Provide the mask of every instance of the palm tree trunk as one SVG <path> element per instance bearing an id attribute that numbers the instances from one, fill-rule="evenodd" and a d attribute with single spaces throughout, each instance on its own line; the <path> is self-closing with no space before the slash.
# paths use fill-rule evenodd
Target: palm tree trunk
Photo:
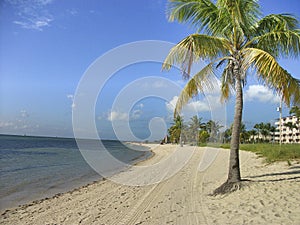
<path id="1" fill-rule="evenodd" d="M 242 120 L 243 100 L 243 93 L 242 88 L 241 77 L 238 63 L 235 64 L 233 71 L 234 75 L 236 79 L 235 85 L 236 93 L 235 111 L 232 132 L 230 148 L 230 152 L 229 169 L 227 181 L 219 187 L 213 192 L 213 195 L 222 194 L 234 191 L 240 189 L 241 183 L 240 184 L 241 179 L 240 172 L 239 155 L 240 133 L 241 124 Z"/>
<path id="2" fill-rule="evenodd" d="M 227 182 L 232 183 L 241 181 L 240 171 L 239 158 L 239 154 L 240 134 L 240 130 L 242 118 L 243 102 L 243 98 L 242 85 L 240 79 L 236 79 L 236 96 L 234 120 L 233 125 L 231 142 L 230 147 L 230 154 L 229 169 L 228 178 Z"/>

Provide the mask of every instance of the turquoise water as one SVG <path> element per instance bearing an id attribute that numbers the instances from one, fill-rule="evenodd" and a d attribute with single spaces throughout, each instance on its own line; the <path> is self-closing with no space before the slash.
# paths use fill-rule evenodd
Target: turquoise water
<path id="1" fill-rule="evenodd" d="M 76 144 L 75 139 L 59 138 L 31 137 L 0 135 L 0 208 L 3 209 L 27 203 L 34 200 L 52 196 L 55 194 L 67 191 L 94 181 L 101 179 L 101 176 L 94 171 L 90 167 L 84 160 Z M 116 141 L 102 141 L 105 146 L 113 156 L 122 161 L 129 164 L 145 158 L 152 154 L 148 151 L 136 151 L 129 149 L 120 142 Z M 89 140 L 92 146 L 95 140 Z M 120 171 L 123 168 L 115 168 L 116 171 Z"/>

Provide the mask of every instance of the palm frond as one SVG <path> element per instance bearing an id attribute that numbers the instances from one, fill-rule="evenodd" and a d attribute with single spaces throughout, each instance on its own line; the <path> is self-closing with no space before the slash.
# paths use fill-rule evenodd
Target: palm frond
<path id="1" fill-rule="evenodd" d="M 282 98 L 285 103 L 289 106 L 292 101 L 295 104 L 299 104 L 300 100 L 300 85 L 299 80 L 291 76 L 286 70 L 281 67 L 273 56 L 267 52 L 260 49 L 252 48 L 247 48 L 242 51 L 243 57 L 243 69 L 246 71 L 249 67 L 254 66 L 257 71 L 258 75 L 260 81 L 278 93 Z"/>
<path id="2" fill-rule="evenodd" d="M 169 21 L 174 22 L 172 21 L 176 20 L 181 23 L 188 23 L 196 27 L 200 30 L 204 28 L 208 28 L 210 24 L 215 22 L 217 20 L 218 10 L 216 6 L 209 0 L 170 0 L 167 6 L 167 15 L 169 19 Z"/>
<path id="3" fill-rule="evenodd" d="M 223 71 L 221 78 L 221 102 L 225 102 L 230 97 L 232 92 L 234 91 L 235 79 L 233 75 L 233 65 L 232 60 L 228 60 L 227 63 L 227 64 Z"/>
<path id="4" fill-rule="evenodd" d="M 289 14 L 272 14 L 266 16 L 259 21 L 258 22 L 255 28 L 257 33 L 260 35 L 264 34 L 265 33 L 276 31 L 283 31 L 290 30 L 294 30 L 299 28 L 299 24 L 297 20 L 293 15 Z"/>
<path id="5" fill-rule="evenodd" d="M 181 92 L 178 98 L 175 109 L 174 113 L 174 117 L 176 117 L 182 109 L 188 102 L 190 99 L 196 96 L 200 93 L 204 93 L 204 91 L 214 90 L 215 89 L 217 84 L 218 84 L 216 77 L 214 63 L 214 61 L 206 66 L 191 78 Z"/>
<path id="6" fill-rule="evenodd" d="M 256 26 L 252 30 L 252 39 L 244 47 L 253 47 L 261 49 L 270 53 L 275 57 L 284 56 L 282 57 L 292 56 L 297 57 L 300 53 L 300 30 L 298 29 L 299 25 L 298 21 L 294 16 L 287 14 L 279 14 L 277 15 L 273 14 L 267 16 L 260 20 Z"/>
<path id="7" fill-rule="evenodd" d="M 252 39 L 257 41 L 256 48 L 262 49 L 268 52 L 274 56 L 275 57 L 283 56 L 284 57 L 291 56 L 296 57 L 300 55 L 300 30 L 296 30 L 292 31 L 273 31 Z"/>
<path id="8" fill-rule="evenodd" d="M 245 37 L 250 37 L 251 31 L 249 28 L 254 26 L 257 22 L 259 17 L 261 14 L 259 7 L 256 0 L 249 0 L 245 1 L 241 0 L 218 0 L 216 4 L 218 8 L 222 15 L 220 15 L 219 20 L 217 26 L 214 30 L 218 30 L 221 32 L 226 33 L 226 36 L 232 35 L 232 39 L 235 43 L 239 44 L 243 43 Z M 225 27 L 219 26 L 227 23 L 226 32 L 224 29 Z M 220 23 L 223 19 L 225 21 Z"/>
<path id="9" fill-rule="evenodd" d="M 202 59 L 214 59 L 219 56 L 223 55 L 229 52 L 230 48 L 230 44 L 227 40 L 223 38 L 213 37 L 208 35 L 198 34 L 194 34 L 187 37 L 180 42 L 174 47 L 173 47 L 168 55 L 165 60 L 162 67 L 163 70 L 168 70 L 174 65 L 178 65 L 183 73 L 183 78 L 189 78 L 191 69 L 192 63 L 197 61 L 201 58 Z"/>
<path id="10" fill-rule="evenodd" d="M 251 32 L 249 28 L 254 26 L 260 15 L 259 5 L 257 4 L 257 0 L 218 0 L 215 5 L 214 2 L 210 0 L 170 0 L 167 6 L 167 15 L 170 21 L 172 22 L 176 20 L 181 23 L 187 23 L 197 28 L 198 31 L 205 30 L 208 34 L 221 36 L 222 37 L 229 37 L 234 29 L 237 31 L 236 36 L 242 42 L 244 35 L 249 36 Z"/>

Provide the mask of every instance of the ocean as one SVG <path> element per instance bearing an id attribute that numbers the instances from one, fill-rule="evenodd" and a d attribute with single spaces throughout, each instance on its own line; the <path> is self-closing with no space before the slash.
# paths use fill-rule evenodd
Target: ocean
<path id="1" fill-rule="evenodd" d="M 77 146 L 75 139 L 67 138 L 34 137 L 24 136 L 0 135 L 0 210 L 13 207 L 31 202 L 31 201 L 53 196 L 53 195 L 71 190 L 101 179 L 102 177 L 93 170 L 87 163 L 82 156 Z M 122 161 L 131 164 L 149 157 L 153 154 L 147 149 L 140 147 L 143 151 L 137 151 L 130 149 L 118 141 L 104 141 L 102 142 L 112 155 Z M 92 145 L 97 140 L 87 140 Z M 116 168 L 115 171 L 117 172 L 125 168 Z"/>

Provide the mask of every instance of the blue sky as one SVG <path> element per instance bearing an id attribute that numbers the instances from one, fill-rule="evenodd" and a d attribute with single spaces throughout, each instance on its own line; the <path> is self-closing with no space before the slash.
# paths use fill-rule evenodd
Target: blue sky
<path id="1" fill-rule="evenodd" d="M 158 40 L 176 43 L 195 31 L 186 25 L 168 22 L 165 13 L 166 0 L 133 0 L 129 1 L 109 0 L 3 0 L 0 5 L 0 133 L 73 137 L 72 122 L 72 111 L 76 106 L 73 101 L 77 86 L 88 67 L 99 57 L 108 51 L 121 45 L 137 41 L 148 40 Z M 137 101 L 130 112 L 112 110 L 112 104 L 120 90 L 136 80 L 144 77 L 153 76 L 161 77 L 172 80 L 180 86 L 184 84 L 180 76 L 180 72 L 175 69 L 168 72 L 161 72 L 161 63 L 141 63 L 124 68 L 113 75 L 107 82 L 98 98 L 95 110 L 95 121 L 101 137 L 110 139 L 115 137 L 111 124 L 113 119 L 120 122 L 129 123 L 135 136 L 142 139 L 147 139 L 151 132 L 148 127 L 150 120 L 155 118 L 159 124 L 159 116 L 169 124 L 172 107 L 166 102 L 161 99 L 150 97 Z M 267 90 L 262 88 L 255 80 L 249 80 L 245 93 L 244 121 L 249 129 L 257 122 L 273 122 L 278 116 L 276 109 L 278 102 L 274 96 Z M 263 14 L 290 12 L 300 18 L 300 5 L 298 0 L 261 0 Z M 300 78 L 299 69 L 299 59 L 286 59 L 279 62 L 295 77 Z M 200 111 L 200 115 L 204 121 L 210 119 L 210 112 L 204 100 L 200 98 L 194 104 Z M 226 110 L 226 123 L 231 124 L 234 105 L 230 102 L 224 106 Z M 284 115 L 288 115 L 288 109 L 284 108 Z"/>

